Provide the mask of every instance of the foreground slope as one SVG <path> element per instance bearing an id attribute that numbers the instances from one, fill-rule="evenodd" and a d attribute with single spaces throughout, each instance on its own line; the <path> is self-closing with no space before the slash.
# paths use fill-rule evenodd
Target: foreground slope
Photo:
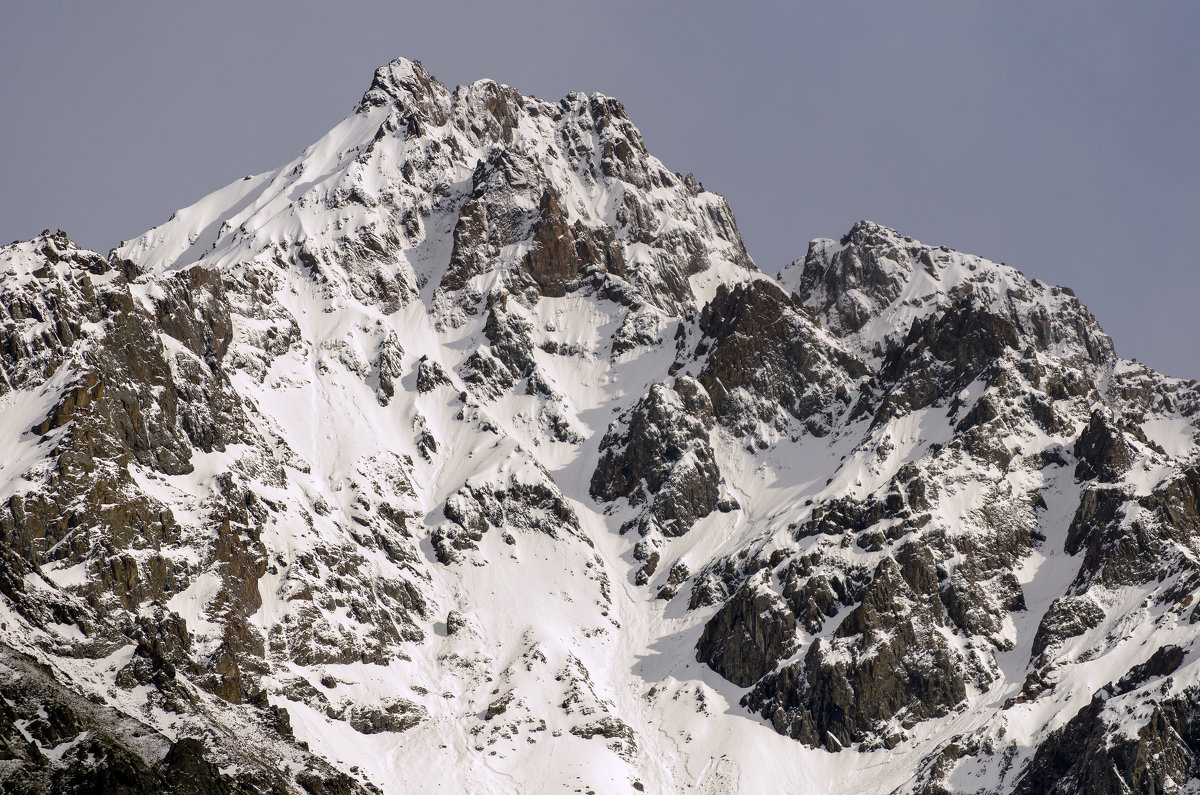
<path id="1" fill-rule="evenodd" d="M 575 94 L 551 104 L 487 81 L 451 91 L 403 59 L 380 69 L 352 115 L 288 165 L 219 190 L 106 257 L 80 250 L 59 233 L 0 249 L 0 552 L 4 781 L 31 791 L 66 791 L 78 780 L 113 780 L 135 791 L 182 790 L 184 777 L 217 791 L 883 791 L 1171 791 L 1197 773 L 1194 601 L 1200 476 L 1195 468 L 1196 388 L 1116 357 L 1111 342 L 1073 295 L 995 263 L 920 243 L 865 221 L 770 279 L 749 261 L 726 202 L 653 159 L 615 99 Z"/>

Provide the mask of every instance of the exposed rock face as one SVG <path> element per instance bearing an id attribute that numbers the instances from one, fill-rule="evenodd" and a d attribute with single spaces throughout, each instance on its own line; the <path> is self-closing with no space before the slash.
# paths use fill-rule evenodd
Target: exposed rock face
<path id="1" fill-rule="evenodd" d="M 646 504 L 646 510 L 638 522 L 639 533 L 644 536 L 656 531 L 667 536 L 677 536 L 687 532 L 696 521 L 716 509 L 719 495 L 720 475 L 709 439 L 714 422 L 712 405 L 707 393 L 694 378 L 678 379 L 673 388 L 655 383 L 629 414 L 624 426 L 612 427 L 601 442 L 602 455 L 591 479 L 591 494 L 599 499 L 610 500 L 625 497 L 634 505 Z"/>
<path id="2" fill-rule="evenodd" d="M 22 791 L 339 793 L 527 789 L 672 791 L 805 790 L 817 779 L 841 792 L 1177 792 L 1196 777 L 1200 529 L 1199 388 L 1116 357 L 1111 341 L 1070 291 L 864 221 L 770 279 L 749 261 L 726 202 L 653 158 L 619 102 L 596 94 L 547 103 L 488 80 L 451 90 L 403 59 L 381 68 L 350 118 L 281 169 L 233 183 L 105 257 L 76 248 L 61 232 L 0 248 L 0 789 Z"/>
<path id="3" fill-rule="evenodd" d="M 169 793 L 173 795 L 243 794 L 287 791 L 287 782 L 278 770 L 263 769 L 238 775 L 226 775 L 214 761 L 204 739 L 184 736 L 174 741 L 133 717 L 82 698 L 66 688 L 32 660 L 7 650 L 3 652 L 4 672 L 0 680 L 5 705 L 0 710 L 0 752 L 4 757 L 4 786 L 7 792 L 88 792 Z M 333 774 L 327 764 L 319 768 Z"/>
<path id="4" fill-rule="evenodd" d="M 888 557 L 878 566 L 862 599 L 835 631 L 829 644 L 816 639 L 801 660 L 761 680 L 746 698 L 746 704 L 770 719 L 776 730 L 812 745 L 822 745 L 834 751 L 879 734 L 885 744 L 894 744 L 897 738 L 888 732 L 888 722 L 895 720 L 902 726 L 946 714 L 966 697 L 966 683 L 974 674 L 937 629 L 942 625 L 939 607 L 927 594 L 924 599 L 910 589 L 896 562 Z M 750 677 L 746 684 L 755 683 L 759 677 Z"/>
<path id="5" fill-rule="evenodd" d="M 577 221 L 570 225 L 560 199 L 552 188 L 547 188 L 539 201 L 539 217 L 533 228 L 533 246 L 522 263 L 523 270 L 532 280 L 539 293 L 549 297 L 561 297 L 571 289 L 578 289 L 580 279 L 589 267 L 624 278 L 628 276 L 624 266 L 622 248 L 618 246 L 611 231 L 603 227 L 593 231 Z"/>
<path id="6" fill-rule="evenodd" d="M 699 636 L 697 656 L 735 684 L 751 688 L 741 701 L 791 737 L 829 749 L 894 747 L 920 734 L 923 721 L 968 709 L 968 693 L 993 691 L 1006 673 L 994 660 L 1009 649 L 1027 654 L 1028 675 L 1005 704 L 1022 711 L 1025 704 L 1067 699 L 1056 687 L 1071 676 L 1073 649 L 1101 656 L 1129 642 L 1118 633 L 1096 638 L 1119 617 L 1113 610 L 1125 589 L 1153 587 L 1150 603 L 1174 605 L 1199 582 L 1191 565 L 1196 512 L 1186 465 L 1143 478 L 1170 457 L 1138 424 L 1151 412 L 1180 410 L 1172 394 L 1187 394 L 1181 416 L 1195 415 L 1193 389 L 1165 378 L 1150 386 L 1144 368 L 1116 365 L 1116 385 L 1105 385 L 1115 361 L 1110 342 L 1068 291 L 1027 281 L 1013 270 L 921 244 L 865 222 L 837 243 L 814 242 L 807 259 L 780 277 L 802 303 L 872 367 L 870 380 L 855 395 L 852 409 L 829 420 L 835 438 L 860 439 L 850 452 L 856 471 L 833 462 L 823 495 L 795 510 L 790 543 L 771 530 L 696 575 L 691 608 L 723 603 Z M 923 786 L 953 790 L 954 771 L 1002 756 L 1004 712 L 983 730 L 955 740 L 957 750 L 931 760 Z M 1059 599 L 1041 602 L 1032 643 L 1013 631 L 1030 609 L 1020 561 L 1046 555 L 1078 556 L 1058 584 Z M 1008 761 L 1000 769 L 1000 792 L 1016 784 Z M 923 435 L 905 435 L 896 423 L 916 421 Z M 794 630 L 774 613 L 771 604 L 786 605 Z M 759 608 L 746 621 L 748 593 Z"/>
<path id="7" fill-rule="evenodd" d="M 714 411 L 736 435 L 754 434 L 758 446 L 766 446 L 767 440 L 786 434 L 790 418 L 801 422 L 808 433 L 821 437 L 828 434 L 857 392 L 855 380 L 868 372 L 859 360 L 830 342 L 773 282 L 761 280 L 730 288 L 722 285 L 700 314 L 698 326 L 703 336 L 697 352 L 703 354 L 709 348 L 698 378 L 713 397 Z"/>
<path id="8" fill-rule="evenodd" d="M 1131 467 L 1133 454 L 1120 429 L 1112 425 L 1102 412 L 1096 410 L 1073 448 L 1077 460 L 1076 477 L 1082 480 L 1096 478 L 1102 482 L 1115 482 Z"/>
<path id="9" fill-rule="evenodd" d="M 734 684 L 745 686 L 755 683 L 774 668 L 776 661 L 787 656 L 794 642 L 796 631 L 796 618 L 775 594 L 748 583 L 724 605 L 705 627 L 697 648 L 697 657 Z"/>
<path id="10" fill-rule="evenodd" d="M 952 352 L 967 353 L 967 361 L 975 364 L 1018 340 L 1077 364 L 1101 364 L 1114 360 L 1113 344 L 1069 289 L 1028 280 L 1016 270 L 941 247 L 929 247 L 870 221 L 857 223 L 840 241 L 820 240 L 811 243 L 806 257 L 785 268 L 779 280 L 794 291 L 832 333 L 858 347 L 869 358 L 880 361 L 908 346 L 914 322 L 933 346 L 941 361 L 950 361 Z"/>
<path id="11" fill-rule="evenodd" d="M 1169 682 L 1147 708 L 1128 695 L 1142 688 L 1152 688 L 1177 669 L 1186 657 L 1181 647 L 1168 645 L 1160 647 L 1146 662 L 1137 665 L 1118 681 L 1108 684 L 1062 728 L 1050 735 L 1037 751 L 1014 791 L 1020 793 L 1116 792 L 1149 793 L 1179 791 L 1182 784 L 1200 777 L 1200 728 L 1196 687 L 1192 686 L 1170 694 Z M 1127 716 L 1132 711 L 1136 716 L 1131 726 Z M 1121 708 L 1136 705 L 1135 710 Z"/>
<path id="12" fill-rule="evenodd" d="M 1078 591 L 1095 582 L 1115 586 L 1139 584 L 1171 574 L 1185 574 L 1190 578 L 1198 574 L 1194 557 L 1200 541 L 1196 534 L 1200 526 L 1200 471 L 1193 467 L 1188 467 L 1159 483 L 1149 495 L 1135 496 L 1121 489 L 1094 487 L 1086 490 L 1068 532 L 1066 549 L 1070 554 L 1085 553 L 1073 586 Z"/>
<path id="13" fill-rule="evenodd" d="M 450 524 L 437 528 L 430 537 L 440 562 L 447 564 L 463 560 L 462 552 L 477 549 L 484 533 L 491 528 L 498 528 L 510 533 L 514 531 L 537 532 L 556 539 L 562 534 L 579 533 L 579 521 L 574 511 L 550 479 L 540 479 L 529 482 L 513 477 L 506 487 L 497 488 L 491 484 L 474 486 L 469 483 L 448 498 L 443 511 Z"/>

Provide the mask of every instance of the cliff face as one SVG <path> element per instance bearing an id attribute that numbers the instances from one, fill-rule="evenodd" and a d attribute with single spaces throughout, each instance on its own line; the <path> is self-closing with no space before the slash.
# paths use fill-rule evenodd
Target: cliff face
<path id="1" fill-rule="evenodd" d="M 87 782 L 131 792 L 344 792 L 501 789 L 798 790 L 834 782 L 846 791 L 1171 791 L 1196 774 L 1194 620 L 1200 496 L 1195 442 L 1198 389 L 1117 357 L 1109 339 L 1069 291 L 864 221 L 771 278 L 749 261 L 726 201 L 655 160 L 615 99 L 574 94 L 552 104 L 487 81 L 449 91 L 414 62 L 383 66 L 350 117 L 287 165 L 221 189 L 105 257 L 78 249 L 61 232 L 0 248 L 0 728 L 5 786 L 22 791 L 85 791 Z"/>

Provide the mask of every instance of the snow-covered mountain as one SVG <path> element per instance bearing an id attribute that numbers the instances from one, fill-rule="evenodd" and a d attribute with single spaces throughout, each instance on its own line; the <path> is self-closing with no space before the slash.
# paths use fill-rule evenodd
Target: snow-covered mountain
<path id="1" fill-rule="evenodd" d="M 1125 360 L 1071 291 L 865 221 L 770 278 L 749 260 L 726 201 L 652 157 L 618 101 L 596 94 L 547 103 L 486 80 L 450 91 L 412 61 L 383 66 L 350 117 L 288 164 L 219 190 L 106 256 L 80 250 L 59 232 L 0 250 L 0 781 L 20 792 L 1196 792 L 1200 766 L 1200 482 L 1200 388 Z"/>

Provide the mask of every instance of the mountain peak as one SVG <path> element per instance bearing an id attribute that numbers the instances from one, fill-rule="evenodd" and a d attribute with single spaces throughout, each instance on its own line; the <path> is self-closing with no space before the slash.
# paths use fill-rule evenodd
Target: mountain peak
<path id="1" fill-rule="evenodd" d="M 894 229 L 870 220 L 864 219 L 855 223 L 845 235 L 838 241 L 842 245 L 854 245 L 859 246 L 892 244 L 902 242 L 916 242 Z"/>
<path id="2" fill-rule="evenodd" d="M 932 316 L 940 316 L 953 307 L 972 308 L 1012 325 L 1018 337 L 1039 350 L 1054 348 L 1058 356 L 1082 358 L 1095 364 L 1116 359 L 1111 340 L 1071 290 L 1030 279 L 1012 266 L 959 252 L 944 245 L 931 246 L 872 221 L 860 221 L 838 240 L 818 239 L 811 242 L 805 257 L 785 267 L 778 279 L 820 318 L 823 325 L 859 351 L 860 355 L 879 363 L 889 350 L 906 345 L 913 326 Z"/>
<path id="3" fill-rule="evenodd" d="M 360 101 L 358 111 L 362 111 L 390 103 L 407 109 L 436 104 L 441 97 L 448 94 L 447 88 L 429 74 L 420 61 L 415 61 L 404 58 L 398 58 L 375 70 L 371 85 Z"/>
<path id="4" fill-rule="evenodd" d="M 549 288 L 557 293 L 581 287 L 589 267 L 611 288 L 638 294 L 641 301 L 677 312 L 710 296 L 718 280 L 741 281 L 755 273 L 726 200 L 675 174 L 646 151 L 641 135 L 617 100 L 598 94 L 572 93 L 557 104 L 539 100 L 487 79 L 449 91 L 418 62 L 400 58 L 378 69 L 356 112 L 281 169 L 231 184 L 176 215 L 118 251 L 148 270 L 176 269 L 196 264 L 223 269 L 265 259 L 319 272 L 326 287 L 393 308 L 419 297 L 454 316 L 449 323 L 482 310 L 486 294 L 497 287 L 518 291 Z"/>
<path id="5" fill-rule="evenodd" d="M 379 69 L 358 110 L 285 165 L 218 190 L 104 259 L 55 233 L 0 248 L 0 791 L 65 792 L 130 780 L 129 791 L 370 794 L 475 790 L 957 792 L 1166 792 L 1200 772 L 1200 467 L 1200 387 L 1114 358 L 1111 343 L 1073 294 L 997 264 L 860 220 L 841 239 L 817 240 L 775 282 L 748 260 L 727 202 L 654 159 L 616 99 L 579 93 L 548 103 L 489 80 L 449 89 L 403 58 Z"/>

